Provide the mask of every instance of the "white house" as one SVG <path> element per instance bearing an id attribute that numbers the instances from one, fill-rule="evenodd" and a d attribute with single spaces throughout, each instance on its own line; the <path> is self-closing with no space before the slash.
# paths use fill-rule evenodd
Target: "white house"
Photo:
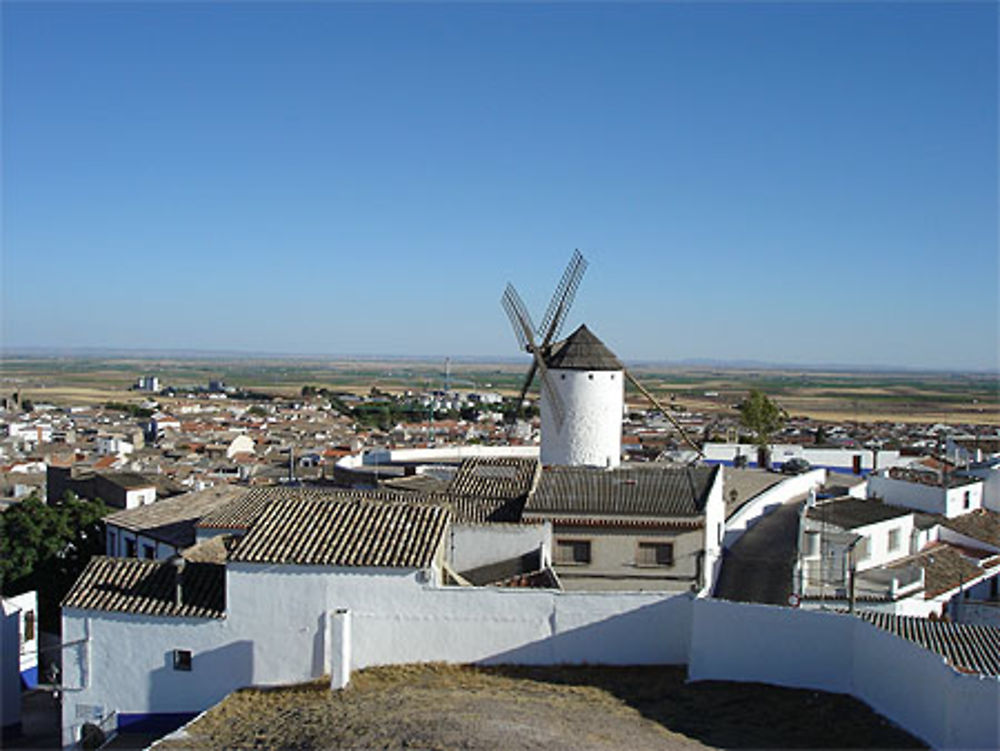
<path id="1" fill-rule="evenodd" d="M 868 478 L 867 494 L 869 498 L 878 498 L 889 504 L 952 518 L 983 508 L 983 480 L 952 475 L 944 478 L 934 472 L 900 468 L 893 468 L 882 472 L 875 473 Z"/>

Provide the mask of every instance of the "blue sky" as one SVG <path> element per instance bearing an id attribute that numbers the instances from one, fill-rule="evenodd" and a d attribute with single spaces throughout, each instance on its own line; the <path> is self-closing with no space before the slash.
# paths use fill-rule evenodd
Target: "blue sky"
<path id="1" fill-rule="evenodd" d="M 980 369 L 998 364 L 997 7 L 994 3 L 484 4 L 270 4 L 268 3 L 3 4 L 3 199 L 2 336 L 4 345 L 214 349 L 323 354 L 514 356 L 517 348 L 498 298 L 510 279 L 539 319 L 572 251 L 578 247 L 591 262 L 566 329 L 584 321 L 625 360 L 752 359 L 772 362 Z"/>

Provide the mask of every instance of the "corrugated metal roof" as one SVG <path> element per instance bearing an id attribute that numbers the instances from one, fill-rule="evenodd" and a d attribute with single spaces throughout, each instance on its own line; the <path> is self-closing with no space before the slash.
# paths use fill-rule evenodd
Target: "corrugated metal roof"
<path id="1" fill-rule="evenodd" d="M 222 618 L 225 614 L 225 566 L 213 563 L 187 563 L 182 574 L 182 600 L 180 604 L 175 603 L 176 583 L 176 569 L 171 562 L 98 556 L 92 558 L 62 603 L 62 607 L 161 616 L 203 618 Z"/>
<path id="2" fill-rule="evenodd" d="M 941 655 L 956 668 L 962 671 L 994 676 L 1000 676 L 1000 628 L 932 620 L 910 616 L 903 616 L 871 611 L 861 611 L 856 615 L 874 625 Z"/>
<path id="3" fill-rule="evenodd" d="M 589 370 L 603 370 L 618 371 L 624 369 L 623 363 L 584 325 L 582 325 L 565 339 L 552 345 L 546 355 L 545 361 L 547 366 L 554 369 Z"/>
<path id="4" fill-rule="evenodd" d="M 658 467 L 644 466 L 609 470 L 581 467 L 545 467 L 537 488 L 527 502 L 523 514 L 533 516 L 558 514 L 651 517 L 686 517 L 701 516 L 718 467 Z"/>
<path id="5" fill-rule="evenodd" d="M 540 463 L 536 458 L 484 457 L 477 457 L 463 460 L 448 487 L 448 492 L 459 495 L 496 499 L 513 499 L 526 496 L 531 492 L 540 471 Z"/>
<path id="6" fill-rule="evenodd" d="M 230 561 L 308 565 L 421 568 L 430 565 L 441 543 L 450 519 L 449 511 L 442 506 L 364 501 L 345 501 L 303 500 L 276 501 L 268 506 L 230 553 Z"/>

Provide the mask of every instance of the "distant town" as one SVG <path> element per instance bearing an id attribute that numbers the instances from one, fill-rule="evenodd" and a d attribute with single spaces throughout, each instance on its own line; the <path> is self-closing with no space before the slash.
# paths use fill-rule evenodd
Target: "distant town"
<path id="1" fill-rule="evenodd" d="M 885 693 L 874 676 L 888 670 L 908 672 L 930 653 L 941 662 L 927 686 L 942 686 L 959 674 L 990 678 L 968 690 L 994 697 L 1000 669 L 1000 449 L 994 384 L 988 377 L 740 372 L 631 372 L 584 325 L 537 356 L 532 371 L 470 363 L 325 366 L 291 362 L 233 363 L 175 362 L 160 370 L 143 361 L 12 359 L 0 383 L 5 628 L 20 640 L 18 661 L 5 659 L 5 698 L 24 688 L 24 712 L 55 711 L 48 740 L 55 745 L 92 747 L 110 738 L 155 739 L 182 725 L 195 746 L 215 744 L 188 720 L 205 710 L 224 712 L 232 690 L 321 679 L 337 690 L 366 667 L 431 661 L 685 665 L 689 680 L 744 680 L 849 693 L 929 745 L 993 742 L 988 717 L 958 723 L 918 712 L 904 694 Z M 801 646 L 818 639 L 846 646 L 807 656 L 817 677 L 800 676 L 784 642 L 759 639 L 792 627 Z M 7 701 L 3 717 L 9 737 L 21 739 L 21 708 Z M 887 636 L 898 640 L 875 657 L 858 657 Z M 734 668 L 749 650 L 761 659 L 742 673 Z M 959 717 L 954 697 L 942 700 L 941 716 Z M 735 638 L 731 619 L 755 625 Z"/>

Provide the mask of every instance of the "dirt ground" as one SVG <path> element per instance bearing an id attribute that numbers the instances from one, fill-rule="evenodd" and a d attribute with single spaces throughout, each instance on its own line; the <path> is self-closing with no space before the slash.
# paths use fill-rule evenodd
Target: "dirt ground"
<path id="1" fill-rule="evenodd" d="M 578 667 L 542 668 L 421 665 L 362 670 L 354 675 L 347 690 L 332 693 L 323 681 L 270 690 L 250 689 L 234 693 L 188 728 L 186 737 L 160 742 L 156 751 L 191 751 L 195 749 L 512 749 L 571 749 L 582 751 L 617 749 L 792 748 L 924 748 L 921 743 L 848 696 L 759 685 L 710 682 L 686 684 L 684 667 Z"/>

